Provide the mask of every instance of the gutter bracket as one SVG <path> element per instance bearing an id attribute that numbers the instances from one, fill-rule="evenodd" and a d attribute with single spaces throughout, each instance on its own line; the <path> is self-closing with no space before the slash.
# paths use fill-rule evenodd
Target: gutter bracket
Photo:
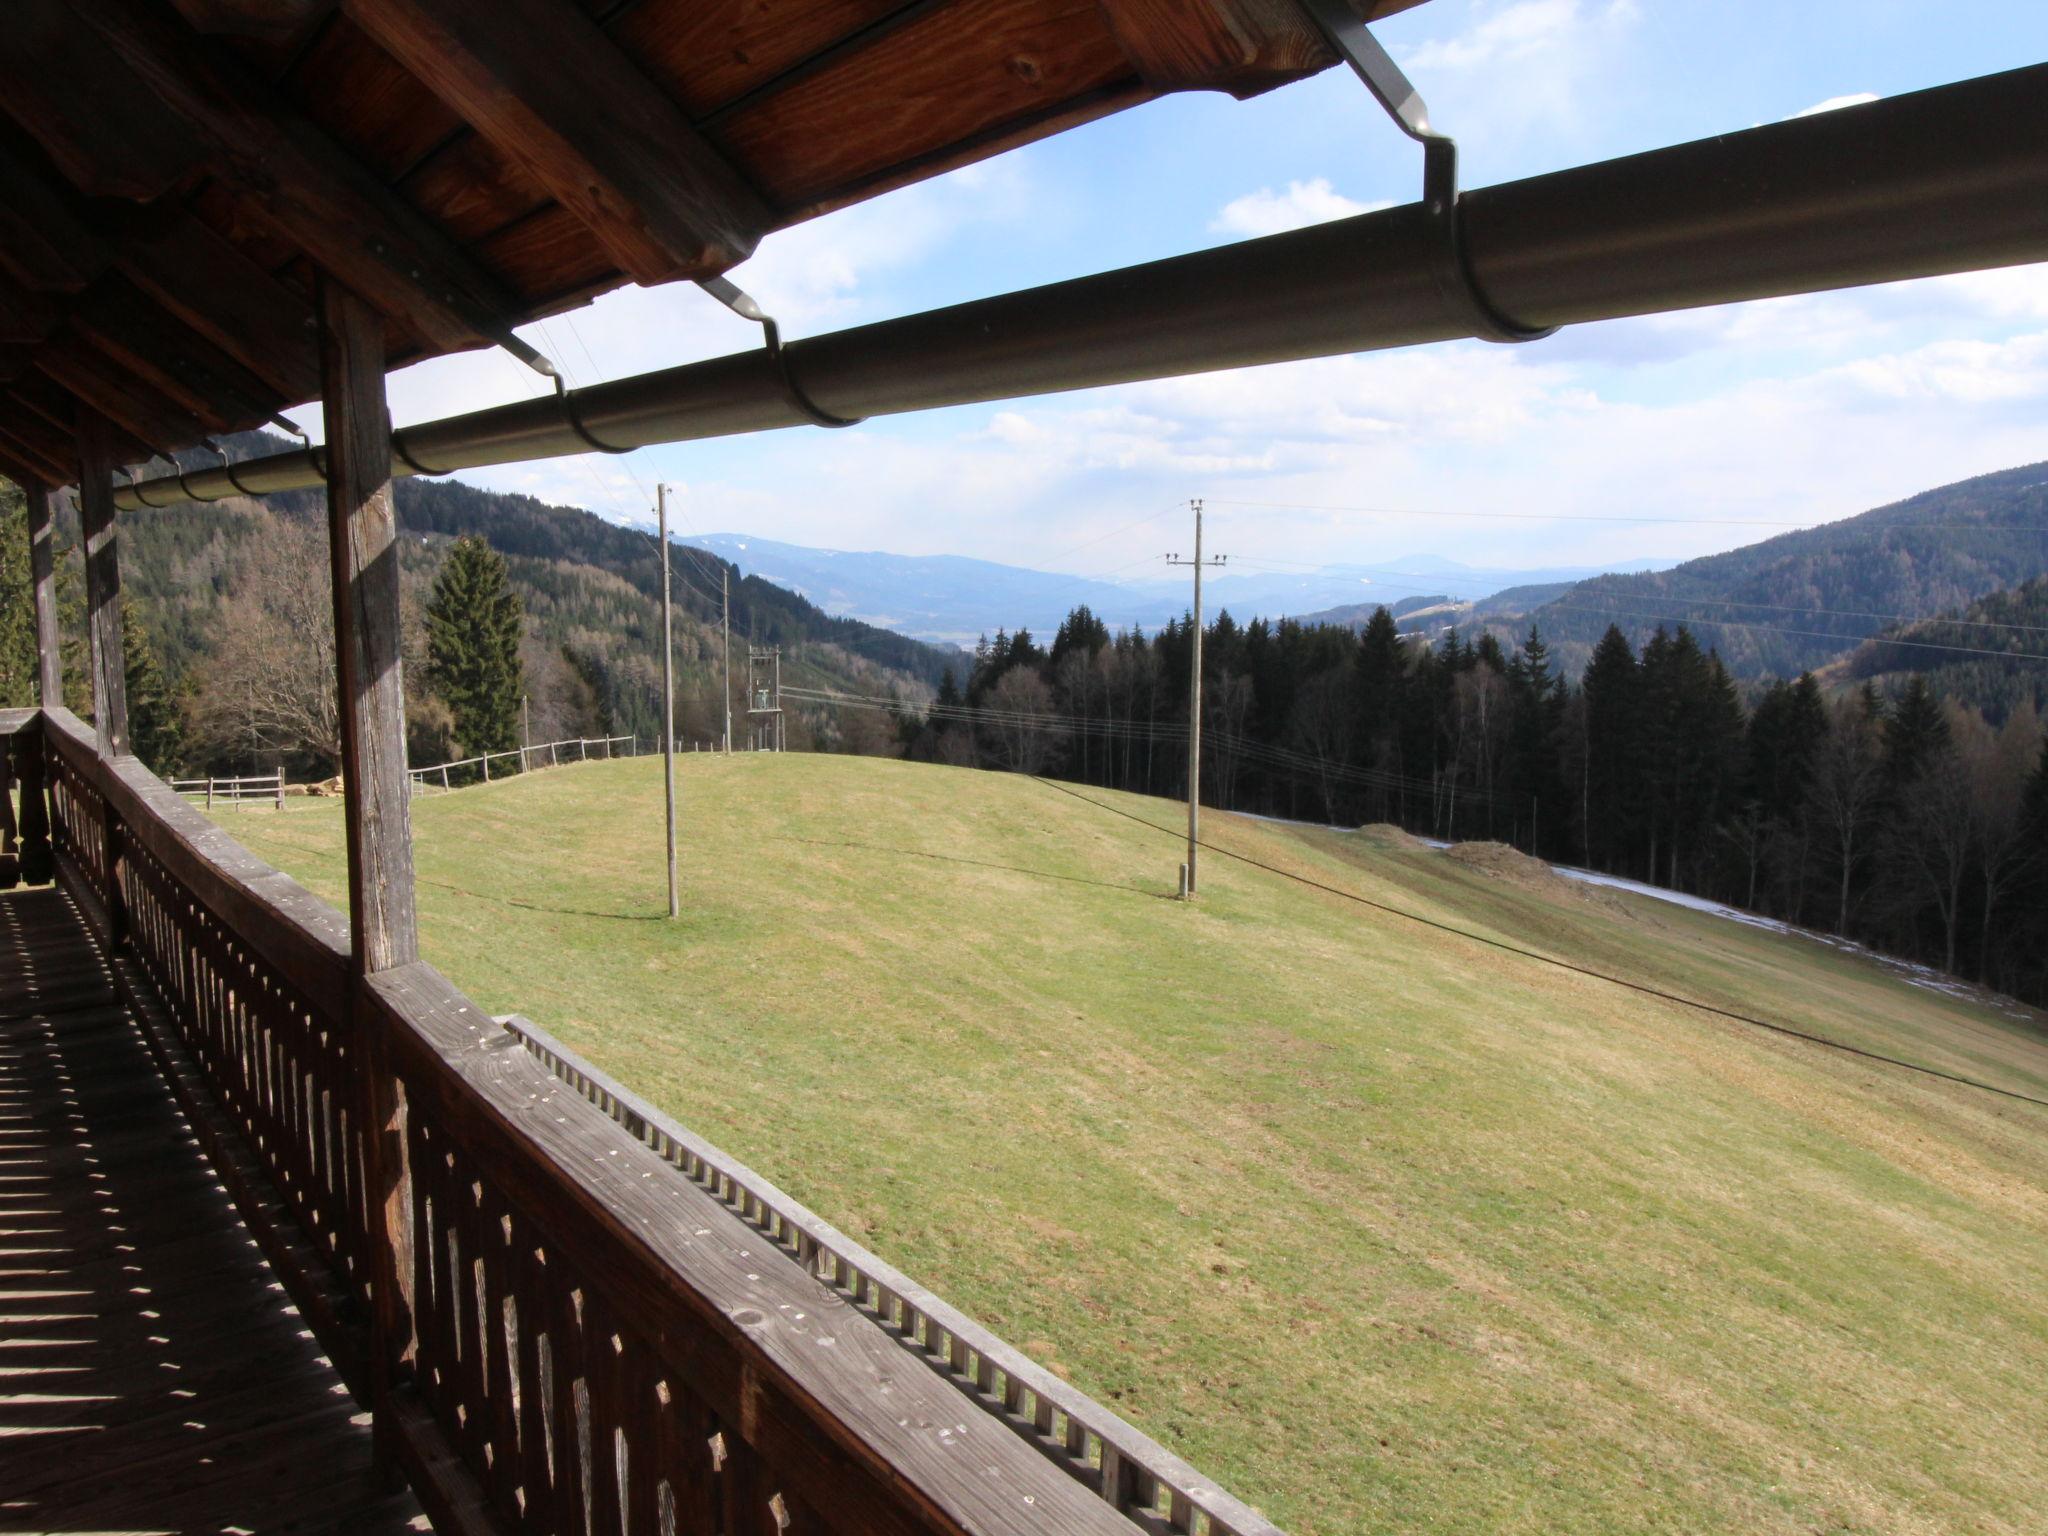
<path id="1" fill-rule="evenodd" d="M 1512 345 L 1552 336 L 1557 327 L 1529 327 L 1493 306 L 1476 278 L 1464 237 L 1457 172 L 1456 141 L 1431 126 L 1423 98 L 1346 0 L 1298 0 L 1337 56 L 1351 67 L 1401 130 L 1422 145 L 1424 154 L 1423 207 L 1438 229 L 1441 253 L 1435 279 L 1447 302 L 1464 312 L 1477 339 Z"/>
<path id="2" fill-rule="evenodd" d="M 836 429 L 857 425 L 866 418 L 839 416 L 825 410 L 805 391 L 792 372 L 777 321 L 763 310 L 758 302 L 725 276 L 699 280 L 698 286 L 737 315 L 756 322 L 763 327 L 765 348 L 785 398 L 798 413 L 817 426 Z"/>

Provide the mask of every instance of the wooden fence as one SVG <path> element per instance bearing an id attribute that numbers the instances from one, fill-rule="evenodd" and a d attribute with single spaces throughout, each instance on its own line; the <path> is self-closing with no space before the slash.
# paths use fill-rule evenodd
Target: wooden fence
<path id="1" fill-rule="evenodd" d="M 492 775 L 491 762 L 518 759 L 520 772 L 531 771 L 538 766 L 554 767 L 565 761 L 590 761 L 589 746 L 601 746 L 600 760 L 607 760 L 616 755 L 637 756 L 637 736 L 615 736 L 604 738 L 574 738 L 470 757 L 441 764 L 407 769 L 415 788 L 427 788 L 436 783 L 444 790 L 451 788 L 451 771 L 477 768 L 482 782 L 489 782 Z M 613 749 L 619 743 L 627 743 L 627 752 L 618 755 Z M 574 758 L 566 755 L 571 748 L 575 749 Z"/>
<path id="2" fill-rule="evenodd" d="M 186 798 L 201 799 L 209 811 L 217 801 L 234 804 L 239 809 L 244 803 L 271 803 L 282 810 L 284 794 L 284 772 L 281 766 L 273 774 L 224 778 L 216 777 L 171 780 L 168 787 Z"/>
<path id="3" fill-rule="evenodd" d="M 745 1170 L 600 1078 L 529 1026 L 508 1033 L 423 961 L 352 982 L 345 918 L 246 851 L 133 759 L 100 760 L 88 729 L 61 709 L 42 716 L 58 872 L 98 928 L 237 1202 L 344 1376 L 378 1401 L 380 1434 L 442 1530 L 577 1536 L 887 1534 L 891 1536 L 1127 1536 L 1133 1526 L 1200 1536 L 1271 1531 L 1143 1437 L 847 1241 Z"/>

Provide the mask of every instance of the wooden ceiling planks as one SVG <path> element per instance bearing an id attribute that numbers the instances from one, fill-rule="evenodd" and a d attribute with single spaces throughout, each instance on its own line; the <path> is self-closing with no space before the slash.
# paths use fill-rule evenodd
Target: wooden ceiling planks
<path id="1" fill-rule="evenodd" d="M 345 15 L 418 77 L 433 81 L 436 91 L 478 131 L 527 170 L 582 222 L 623 273 L 644 284 L 719 274 L 750 254 L 773 217 L 763 200 L 632 60 L 580 11 L 557 0 L 343 0 Z"/>
<path id="2" fill-rule="evenodd" d="M 316 271 L 330 270 L 385 313 L 393 362 L 469 346 L 625 282 L 713 275 L 745 257 L 765 232 L 1174 90 L 1214 88 L 1246 96 L 1327 66 L 1332 60 L 1295 0 L 13 0 L 0 38 L 0 104 L 37 143 L 27 199 L 0 210 L 0 343 L 15 377 L 0 413 L 29 420 L 13 456 L 48 453 L 47 432 L 67 430 L 46 391 L 60 384 L 151 446 L 184 446 L 193 431 L 246 424 L 312 397 L 318 378 L 309 297 Z M 148 219 L 106 217 L 113 201 L 151 205 Z M 1356 0 L 1374 17 L 1420 0 Z M 0 174 L 12 182 L 11 143 L 0 135 Z"/>

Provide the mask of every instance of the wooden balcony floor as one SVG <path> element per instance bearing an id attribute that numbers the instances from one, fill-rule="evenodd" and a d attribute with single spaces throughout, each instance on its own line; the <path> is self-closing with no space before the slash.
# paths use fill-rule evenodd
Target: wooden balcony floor
<path id="1" fill-rule="evenodd" d="M 427 1529 L 410 1494 L 382 1494 L 371 1477 L 368 1414 L 359 1410 L 272 1275 L 213 1174 L 70 899 L 57 889 L 0 893 L 0 1532 L 393 1533 Z"/>

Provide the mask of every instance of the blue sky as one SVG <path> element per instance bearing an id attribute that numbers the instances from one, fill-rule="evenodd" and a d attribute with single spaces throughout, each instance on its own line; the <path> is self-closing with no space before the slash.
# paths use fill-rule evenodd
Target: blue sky
<path id="1" fill-rule="evenodd" d="M 1150 575 L 1157 551 L 1185 540 L 1176 502 L 1208 497 L 1214 546 L 1280 567 L 1430 553 L 1497 566 L 1692 556 L 1841 515 L 1968 475 L 2048 456 L 2048 268 L 2035 267 L 1576 328 L 1528 348 L 1459 343 L 929 413 L 832 433 L 812 429 L 467 473 L 464 478 L 642 522 L 655 480 L 671 483 L 678 526 L 843 548 L 971 555 L 1081 574 Z M 1250 102 L 1197 94 L 1159 102 L 772 237 L 735 276 L 801 336 L 1414 198 L 1419 159 L 1349 74 L 1333 71 Z M 2048 59 L 2048 5 L 2038 0 L 1433 0 L 1376 28 L 1460 146 L 1464 184 L 1474 187 L 1780 119 L 1839 100 L 1888 95 Z M 525 333 L 582 384 L 756 345 L 757 332 L 684 285 L 619 293 Z M 393 418 L 421 421 L 537 392 L 531 375 L 499 353 L 426 363 L 393 378 Z M 1642 528 L 1570 518 L 1657 517 Z"/>

